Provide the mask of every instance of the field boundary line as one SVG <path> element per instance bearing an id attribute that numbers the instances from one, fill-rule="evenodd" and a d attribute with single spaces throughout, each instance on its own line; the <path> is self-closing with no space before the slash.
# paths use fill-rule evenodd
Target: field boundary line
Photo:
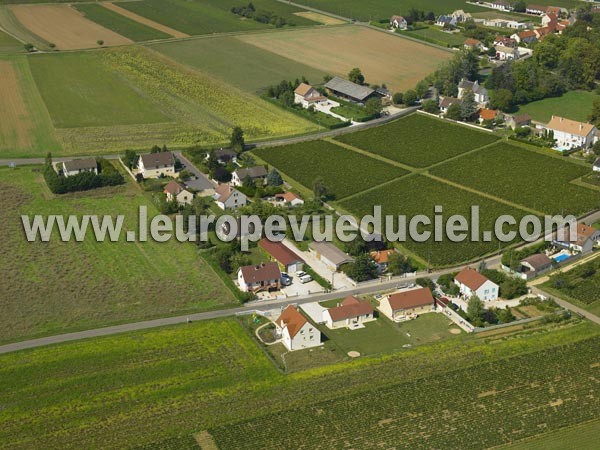
<path id="1" fill-rule="evenodd" d="M 582 176 L 574 179 L 568 182 L 571 184 L 585 188 L 597 191 L 600 191 L 600 186 L 593 185 L 585 182 L 583 178 L 588 175 L 584 175 Z"/>
<path id="2" fill-rule="evenodd" d="M 425 168 L 424 172 L 425 171 L 442 166 L 447 163 L 475 153 L 479 151 L 496 145 L 502 141 L 498 140 L 491 143 L 468 151 L 448 158 L 443 161 L 435 163 Z"/>
<path id="3" fill-rule="evenodd" d="M 420 173 L 416 172 L 410 172 L 410 173 L 397 177 L 393 179 L 361 191 L 354 194 L 349 195 L 343 198 L 337 199 L 336 198 L 335 203 L 337 203 L 345 201 L 351 199 L 355 197 L 372 191 L 381 187 L 387 186 L 387 185 L 392 183 L 398 180 L 414 176 L 421 175 Z"/>
<path id="4" fill-rule="evenodd" d="M 380 155 L 372 153 L 358 147 L 353 146 L 349 144 L 337 141 L 332 137 L 325 137 L 322 141 L 326 141 L 343 148 L 350 150 L 354 152 L 380 161 L 409 171 L 414 173 L 425 169 L 418 169 L 404 164 L 396 161 L 394 161 Z"/>

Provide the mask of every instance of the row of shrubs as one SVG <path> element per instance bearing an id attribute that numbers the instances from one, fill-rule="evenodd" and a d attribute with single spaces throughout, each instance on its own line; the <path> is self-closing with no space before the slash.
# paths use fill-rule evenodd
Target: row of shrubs
<path id="1" fill-rule="evenodd" d="M 50 159 L 47 163 L 44 170 L 44 178 L 50 190 L 56 194 L 63 194 L 71 192 L 84 191 L 106 186 L 114 186 L 124 184 L 125 181 L 123 177 L 109 161 L 101 158 L 97 159 L 99 171 L 98 174 L 87 172 L 67 177 L 57 174 Z"/>

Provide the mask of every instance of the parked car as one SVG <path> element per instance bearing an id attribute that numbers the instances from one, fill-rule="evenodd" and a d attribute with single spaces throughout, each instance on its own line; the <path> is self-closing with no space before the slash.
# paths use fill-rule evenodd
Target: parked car
<path id="1" fill-rule="evenodd" d="M 286 286 L 290 286 L 292 283 L 292 277 L 288 274 L 286 272 L 282 272 L 281 275 L 281 280 L 283 285 Z"/>
<path id="2" fill-rule="evenodd" d="M 312 277 L 305 272 L 303 271 L 299 271 L 295 274 L 301 282 L 302 284 L 310 282 L 313 280 Z"/>

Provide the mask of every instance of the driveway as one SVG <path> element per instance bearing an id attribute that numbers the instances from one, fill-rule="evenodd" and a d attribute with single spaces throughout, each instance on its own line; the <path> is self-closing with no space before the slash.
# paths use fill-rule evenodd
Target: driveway
<path id="1" fill-rule="evenodd" d="M 282 288 L 282 292 L 284 292 L 288 298 L 308 295 L 316 293 L 324 292 L 324 289 L 316 281 L 312 281 L 307 283 L 301 283 L 298 277 L 293 274 L 289 274 L 293 277 L 292 281 L 292 285 Z"/>
<path id="2" fill-rule="evenodd" d="M 341 105 L 339 103 L 332 100 L 328 100 L 325 104 L 315 104 L 315 110 L 319 111 L 325 114 L 329 115 L 338 119 L 345 122 L 349 120 L 349 119 L 345 117 L 335 113 L 330 110 Z M 351 121 L 351 126 L 356 125 L 358 122 Z"/>
<path id="3" fill-rule="evenodd" d="M 175 152 L 176 157 L 177 157 L 183 166 L 185 170 L 191 173 L 195 178 L 187 180 L 185 183 L 187 187 L 194 190 L 201 191 L 209 189 L 214 189 L 216 186 L 216 184 L 209 180 L 207 176 L 195 167 L 188 159 L 183 156 L 181 152 Z"/>

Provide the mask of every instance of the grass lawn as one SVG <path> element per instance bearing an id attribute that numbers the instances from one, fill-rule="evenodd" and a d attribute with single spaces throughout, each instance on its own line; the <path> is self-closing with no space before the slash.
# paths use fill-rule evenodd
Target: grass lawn
<path id="1" fill-rule="evenodd" d="M 546 123 L 551 119 L 552 115 L 557 115 L 574 120 L 586 122 L 591 111 L 594 100 L 600 98 L 600 96 L 592 92 L 584 91 L 569 91 L 562 96 L 545 99 L 520 106 L 518 112 L 529 114 L 534 120 Z"/>
<path id="2" fill-rule="evenodd" d="M 311 66 L 276 54 L 247 43 L 235 37 L 217 37 L 208 39 L 189 40 L 156 44 L 151 47 L 178 62 L 211 75 L 243 90 L 253 93 L 259 93 L 269 86 L 277 84 L 284 80 L 294 80 L 303 76 L 307 78 L 313 84 L 321 84 L 326 73 Z"/>
<path id="3" fill-rule="evenodd" d="M 450 33 L 441 31 L 439 27 L 432 25 L 422 29 L 407 31 L 400 33 L 420 39 L 442 45 L 446 44 L 450 47 L 455 46 L 462 46 L 466 38 L 460 33 Z"/>
<path id="4" fill-rule="evenodd" d="M 22 43 L 8 34 L 0 30 L 0 53 L 11 53 L 24 52 L 24 47 Z"/>
<path id="5" fill-rule="evenodd" d="M 543 434 L 534 438 L 499 447 L 498 450 L 563 450 L 567 448 L 581 450 L 596 450 L 598 447 L 598 436 L 600 436 L 600 421 L 595 420 L 584 424 L 566 428 L 549 433 Z"/>
<path id="6" fill-rule="evenodd" d="M 149 197 L 141 192 L 138 186 L 130 182 L 123 186 L 97 189 L 92 191 L 55 196 L 48 191 L 40 171 L 33 166 L 14 170 L 0 168 L 0 195 L 3 208 L 0 216 L 2 235 L 0 241 L 0 268 L 3 274 L 3 287 L 0 293 L 0 342 L 14 341 L 30 337 L 60 333 L 128 321 L 136 321 L 163 316 L 171 316 L 212 309 L 237 303 L 232 294 L 203 260 L 199 258 L 193 243 L 166 242 L 125 243 L 123 236 L 120 242 L 96 242 L 90 234 L 83 242 L 60 242 L 57 236 L 48 243 L 37 242 L 31 243 L 25 240 L 20 215 L 121 214 L 125 216 L 124 229 L 137 230 L 138 206 L 147 205 L 149 218 L 157 213 Z"/>
<path id="7" fill-rule="evenodd" d="M 134 41 L 141 41 L 170 38 L 171 36 L 167 34 L 143 24 L 126 17 L 118 13 L 108 9 L 99 4 L 88 3 L 90 4 L 73 5 L 73 7 L 84 14 L 86 18 L 118 33 Z"/>

